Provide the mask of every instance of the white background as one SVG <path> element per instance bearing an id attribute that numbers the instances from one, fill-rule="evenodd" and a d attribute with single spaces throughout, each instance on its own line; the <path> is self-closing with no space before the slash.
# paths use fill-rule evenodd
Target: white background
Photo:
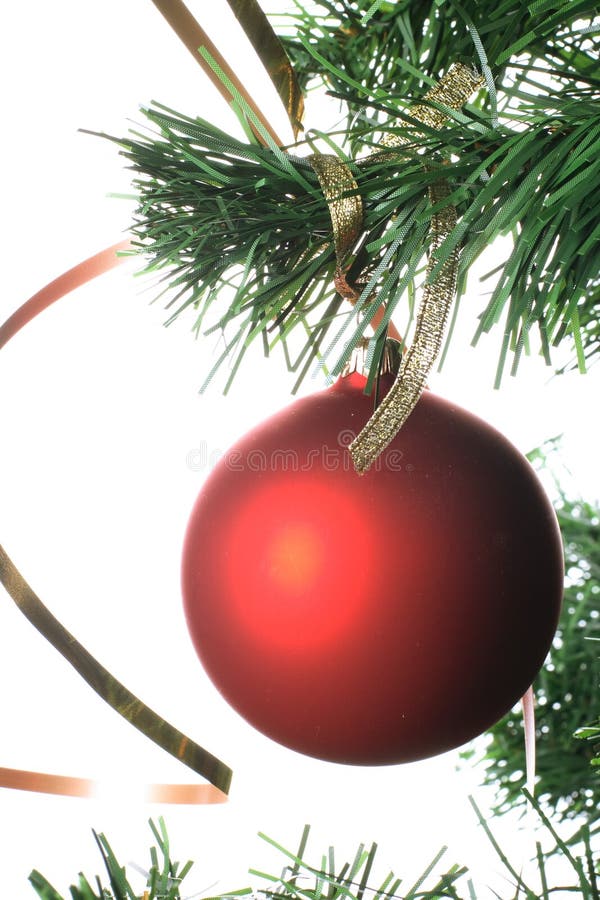
<path id="1" fill-rule="evenodd" d="M 59 302 L 18 335 L 0 354 L 0 405 L 3 431 L 0 447 L 0 540 L 47 605 L 103 663 L 154 708 L 234 767 L 234 784 L 228 805 L 184 810 L 144 806 L 135 796 L 135 785 L 147 780 L 189 780 L 189 773 L 140 736 L 101 702 L 2 594 L 0 600 L 1 765 L 104 779 L 112 788 L 98 801 L 69 800 L 0 790 L 0 896 L 10 898 L 34 896 L 25 879 L 35 865 L 64 891 L 81 866 L 91 875 L 100 869 L 90 829 L 104 830 L 124 858 L 146 863 L 147 817 L 165 814 L 176 856 L 198 860 L 188 893 L 200 891 L 219 879 L 221 889 L 241 887 L 249 864 L 278 871 L 281 860 L 255 837 L 259 829 L 293 848 L 305 821 L 313 823 L 315 856 L 331 842 L 349 854 L 360 841 L 381 843 L 381 866 L 416 875 L 443 842 L 452 844 L 447 861 L 464 860 L 490 882 L 495 862 L 488 855 L 466 798 L 473 791 L 485 810 L 488 798 L 477 789 L 475 775 L 455 773 L 456 754 L 398 768 L 358 769 L 323 764 L 283 749 L 254 732 L 229 709 L 204 676 L 187 637 L 179 600 L 179 554 L 187 516 L 206 470 L 196 466 L 198 449 L 215 459 L 238 435 L 290 400 L 292 382 L 280 358 L 246 364 L 226 400 L 220 395 L 218 382 L 206 396 L 197 392 L 217 347 L 215 342 L 193 340 L 191 318 L 164 330 L 164 312 L 128 265 Z M 149 0 L 106 0 L 101 4 L 23 0 L 2 12 L 2 225 L 3 275 L 0 310 L 3 319 L 45 283 L 79 261 L 122 238 L 130 219 L 131 205 L 106 194 L 128 191 L 128 177 L 114 145 L 77 132 L 78 127 L 123 134 L 130 120 L 141 121 L 137 106 L 153 99 L 232 129 L 236 122 Z M 492 391 L 500 334 L 491 334 L 475 351 L 468 346 L 484 301 L 474 278 L 445 371 L 431 380 L 433 388 L 492 422 L 524 451 L 563 431 L 565 455 L 576 488 L 591 497 L 600 495 L 592 451 L 597 374 L 554 377 L 538 358 L 524 361 L 522 374 Z M 255 81 L 247 47 L 237 36 L 223 0 L 190 6 L 259 97 L 267 97 L 270 85 Z M 509 842 L 512 825 L 499 821 L 495 830 Z M 488 267 L 499 259 L 491 249 Z"/>

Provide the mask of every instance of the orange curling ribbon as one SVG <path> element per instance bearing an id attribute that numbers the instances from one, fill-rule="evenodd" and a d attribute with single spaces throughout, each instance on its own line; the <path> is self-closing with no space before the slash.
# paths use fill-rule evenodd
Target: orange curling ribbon
<path id="1" fill-rule="evenodd" d="M 225 802 L 233 775 L 230 768 L 162 718 L 127 689 L 85 649 L 50 612 L 23 577 L 2 547 L 0 547 L 0 580 L 21 612 L 34 626 L 67 660 L 102 699 L 131 724 L 167 752 L 207 780 L 210 784 L 143 784 L 138 791 L 132 787 L 133 793 L 150 802 L 189 804 Z M 54 302 L 92 279 L 117 266 L 125 258 L 116 254 L 129 250 L 129 242 L 125 241 L 104 250 L 64 273 L 30 298 L 0 328 L 0 347 L 4 346 L 18 331 Z M 6 768 L 0 768 L 0 786 L 31 791 L 82 797 L 95 796 L 102 792 L 103 784 L 86 779 Z"/>
<path id="2" fill-rule="evenodd" d="M 284 144 L 233 70 L 189 10 L 182 0 L 153 0 L 154 4 L 226 101 L 230 104 L 236 99 L 236 95 L 242 98 L 274 142 L 280 147 Z M 198 50 L 203 47 L 225 75 L 229 83 L 230 88 L 218 76 Z M 261 135 L 257 134 L 257 138 L 261 141 Z"/>
<path id="3" fill-rule="evenodd" d="M 82 778 L 0 767 L 0 786 L 23 791 L 70 797 L 93 799 L 101 798 L 106 791 L 107 785 L 102 782 Z M 148 784 L 142 785 L 139 792 L 129 786 L 118 785 L 119 797 L 126 796 L 129 788 L 136 798 L 149 803 L 188 805 L 220 804 L 227 800 L 227 795 L 210 784 L 172 784 Z"/>

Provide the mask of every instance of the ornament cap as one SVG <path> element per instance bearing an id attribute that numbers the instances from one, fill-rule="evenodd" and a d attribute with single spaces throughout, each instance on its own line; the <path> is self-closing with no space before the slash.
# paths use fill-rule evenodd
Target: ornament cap
<path id="1" fill-rule="evenodd" d="M 398 340 L 391 338 L 386 338 L 379 369 L 379 376 L 388 375 L 395 379 L 399 371 L 403 352 L 403 344 Z M 366 378 L 368 373 L 369 346 L 371 342 L 368 338 L 363 338 L 357 344 L 353 350 L 341 373 L 343 379 L 351 374 L 358 373 Z"/>
<path id="2" fill-rule="evenodd" d="M 393 338 L 387 338 L 385 344 L 381 362 L 380 371 L 380 375 L 391 375 L 395 379 L 399 371 L 403 355 L 403 351 L 404 347 L 403 343 Z"/>
<path id="3" fill-rule="evenodd" d="M 344 378 L 355 373 L 359 374 L 366 377 L 368 349 L 370 342 L 368 338 L 361 338 L 353 349 L 351 355 L 345 364 L 340 376 Z"/>

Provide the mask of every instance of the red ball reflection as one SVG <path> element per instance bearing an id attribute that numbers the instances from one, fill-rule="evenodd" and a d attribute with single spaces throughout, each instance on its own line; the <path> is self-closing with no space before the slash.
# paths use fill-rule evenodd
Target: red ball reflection
<path id="1" fill-rule="evenodd" d="M 348 628 L 361 628 L 361 610 L 372 564 L 373 523 L 366 523 L 356 499 L 327 484 L 322 475 L 311 471 L 299 474 L 291 472 L 279 477 L 274 474 L 272 483 L 258 482 L 254 491 L 249 491 L 227 523 L 227 546 L 221 549 L 224 602 L 230 607 L 234 620 L 255 643 L 257 652 L 291 651 L 296 649 L 306 653 L 325 642 L 338 639 Z"/>

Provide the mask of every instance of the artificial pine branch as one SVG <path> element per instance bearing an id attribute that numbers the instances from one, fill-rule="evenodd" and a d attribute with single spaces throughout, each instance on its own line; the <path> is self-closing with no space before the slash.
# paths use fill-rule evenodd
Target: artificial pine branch
<path id="1" fill-rule="evenodd" d="M 250 874 L 260 879 L 264 886 L 257 889 L 246 887 L 210 897 L 205 900 L 229 900 L 250 896 L 255 900 L 412 900 L 475 899 L 477 895 L 466 866 L 454 864 L 440 874 L 440 863 L 448 848 L 442 848 L 416 879 L 409 883 L 391 871 L 382 879 L 374 876 L 374 862 L 378 845 L 372 844 L 369 850 L 360 845 L 352 861 L 338 865 L 333 846 L 312 865 L 306 858 L 306 848 L 310 829 L 306 825 L 298 850 L 293 853 L 265 835 L 259 835 L 285 858 L 284 870 L 276 875 L 250 869 Z M 143 894 L 137 893 L 128 881 L 125 867 L 120 865 L 105 836 L 95 836 L 108 872 L 111 888 L 104 887 L 100 878 L 94 879 L 99 893 L 95 892 L 84 875 L 80 874 L 77 886 L 70 887 L 71 900 L 182 900 L 181 884 L 193 863 L 188 862 L 182 870 L 171 859 L 167 832 L 162 818 L 158 828 L 151 820 L 150 825 L 157 845 L 150 849 L 152 864 Z M 600 878 L 597 868 L 598 861 L 591 846 L 592 829 L 586 823 L 566 840 L 556 830 L 535 801 L 529 798 L 553 843 L 543 852 L 539 844 L 537 858 L 540 882 L 544 887 L 544 898 L 552 892 L 564 891 L 583 900 L 597 900 Z M 539 888 L 525 882 L 519 873 L 523 861 L 513 863 L 500 847 L 489 825 L 475 802 L 471 800 L 474 811 L 507 873 L 508 882 L 505 900 L 519 896 L 534 900 L 540 897 Z M 575 876 L 574 884 L 550 886 L 546 862 L 559 854 L 566 864 L 560 878 L 570 871 Z M 39 872 L 33 871 L 29 880 L 42 900 L 65 900 Z"/>
<path id="2" fill-rule="evenodd" d="M 580 370 L 598 355 L 598 254 L 600 234 L 597 199 L 593 208 L 582 202 L 582 190 L 598 190 L 598 117 L 582 128 L 579 113 L 597 102 L 600 92 L 598 73 L 599 25 L 597 5 L 589 0 L 523 3 L 518 0 L 503 0 L 490 6 L 474 0 L 447 0 L 430 4 L 404 0 L 374 3 L 369 0 L 318 0 L 309 7 L 295 0 L 296 12 L 279 20 L 282 39 L 303 85 L 321 85 L 341 101 L 346 112 L 347 141 L 352 154 L 361 154 L 368 135 L 390 128 L 390 119 L 406 110 L 406 102 L 447 69 L 449 59 L 477 65 L 484 74 L 488 90 L 475 101 L 485 123 L 493 129 L 503 126 L 532 140 L 529 153 L 508 144 L 490 156 L 482 177 L 500 171 L 505 177 L 504 197 L 497 176 L 480 195 L 488 200 L 487 210 L 477 203 L 461 224 L 480 232 L 480 242 L 472 241 L 462 261 L 465 270 L 495 236 L 489 227 L 482 228 L 487 212 L 498 226 L 497 233 L 514 235 L 515 252 L 500 268 L 500 281 L 481 319 L 474 341 L 505 317 L 504 336 L 498 368 L 497 385 L 500 381 L 509 349 L 513 352 L 513 375 L 534 322 L 540 330 L 541 348 L 549 364 L 551 346 L 570 336 Z M 549 150 L 558 179 L 538 178 Z M 550 135 L 560 137 L 553 147 Z M 450 141 L 444 149 L 453 152 Z"/>
<path id="3" fill-rule="evenodd" d="M 362 100 L 373 96 L 413 97 L 447 70 L 449 60 L 458 60 L 482 69 L 488 82 L 488 92 L 478 97 L 476 104 L 493 119 L 521 90 L 546 88 L 539 72 L 550 73 L 565 91 L 580 92 L 586 83 L 597 85 L 598 5 L 590 0 L 541 0 L 525 3 L 520 0 L 500 0 L 492 5 L 475 0 L 447 0 L 435 3 L 395 0 L 374 3 L 370 0 L 315 0 L 310 5 L 294 0 L 295 12 L 282 15 L 273 4 L 272 16 L 303 87 L 320 84 L 334 94 L 341 94 L 346 98 L 348 118 L 354 126 L 362 118 L 371 130 L 378 118 L 374 107 L 367 116 Z M 352 81 L 356 87 L 354 91 L 347 90 Z M 326 69 L 318 57 L 327 61 Z"/>
<path id="4" fill-rule="evenodd" d="M 139 894 L 131 884 L 127 876 L 126 867 L 119 862 L 109 842 L 104 834 L 93 834 L 107 872 L 110 888 L 104 886 L 100 877 L 94 878 L 97 894 L 84 874 L 80 873 L 77 884 L 70 887 L 71 900 L 181 900 L 180 887 L 193 864 L 190 860 L 182 867 L 171 859 L 169 840 L 164 820 L 160 818 L 157 825 L 150 819 L 149 824 L 156 844 L 150 848 L 151 864 L 143 894 Z M 32 886 L 42 900 L 65 900 L 40 872 L 33 870 L 28 878 Z"/>
<path id="5" fill-rule="evenodd" d="M 539 331 L 541 348 L 550 363 L 551 349 L 570 335 L 579 352 L 580 368 L 594 355 L 597 324 L 598 268 L 595 253 L 600 247 L 600 107 L 594 101 L 596 88 L 587 87 L 574 98 L 562 91 L 527 95 L 518 110 L 505 113 L 506 123 L 493 124 L 480 110 L 451 114 L 451 124 L 438 132 L 411 118 L 409 101 L 387 96 L 376 101 L 385 121 L 379 124 L 377 141 L 372 132 L 362 133 L 360 157 L 349 161 L 364 205 L 363 231 L 347 276 L 361 278 L 360 317 L 333 290 L 335 260 L 328 207 L 302 146 L 287 154 L 235 139 L 203 120 L 191 118 L 156 105 L 144 111 L 153 128 L 118 141 L 133 171 L 139 206 L 133 229 L 134 242 L 150 260 L 148 270 L 163 272 L 170 289 L 171 321 L 189 306 L 196 310 L 196 330 L 224 332 L 226 347 L 213 370 L 229 358 L 234 374 L 251 340 L 260 336 L 269 352 L 279 343 L 300 379 L 318 357 L 336 374 L 366 331 L 376 310 L 385 302 L 387 320 L 407 293 L 414 293 L 417 276 L 423 266 L 431 211 L 426 189 L 443 175 L 453 190 L 447 200 L 456 207 L 460 222 L 439 253 L 440 264 L 457 244 L 462 250 L 459 284 L 464 284 L 472 263 L 501 234 L 518 234 L 512 252 L 499 268 L 497 284 L 481 317 L 476 338 L 504 319 L 504 337 L 498 370 L 499 382 L 509 350 L 513 352 L 513 373 L 533 327 Z M 403 140 L 402 151 L 382 152 L 380 138 Z M 341 148 L 350 131 L 334 136 Z M 304 335 L 303 342 L 289 341 L 292 333 Z"/>

